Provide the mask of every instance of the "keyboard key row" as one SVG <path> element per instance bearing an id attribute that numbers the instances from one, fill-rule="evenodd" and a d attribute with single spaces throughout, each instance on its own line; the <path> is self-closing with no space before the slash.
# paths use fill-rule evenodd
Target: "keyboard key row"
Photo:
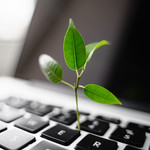
<path id="1" fill-rule="evenodd" d="M 47 114 L 53 110 L 53 108 L 61 108 L 61 107 L 49 105 L 44 104 L 34 101 L 26 100 L 21 98 L 11 97 L 7 99 L 6 99 L 5 103 L 10 106 L 17 108 L 23 108 L 25 107 L 28 112 L 41 116 L 43 116 Z M 121 120 L 116 118 L 108 117 L 100 115 L 96 116 L 96 118 L 104 121 L 113 123 L 118 124 L 122 123 L 121 122 Z M 80 112 L 81 115 L 86 115 L 86 116 L 90 115 L 89 113 L 85 112 Z M 76 114 L 76 111 L 75 110 L 71 110 L 67 112 L 72 114 L 74 114 L 72 113 Z"/>
<path id="2" fill-rule="evenodd" d="M 117 142 L 112 141 L 102 138 L 92 135 L 89 134 L 78 143 L 75 148 L 77 150 L 115 150 L 119 147 L 118 146 Z M 57 150 L 67 150 L 50 143 L 46 141 L 43 141 L 39 143 L 30 150 L 44 150 L 48 149 Z M 127 146 L 123 149 L 126 150 L 141 150 L 139 149 L 134 147 L 128 146 Z"/>
<path id="3" fill-rule="evenodd" d="M 79 135 L 80 137 L 80 133 L 78 130 L 74 130 L 65 126 L 59 124 L 43 132 L 41 136 L 42 137 L 60 144 L 64 145 L 68 145 L 72 143 Z M 145 132 L 144 132 L 138 128 L 132 129 L 128 128 L 124 128 L 118 127 L 112 134 L 110 138 L 114 140 L 122 142 L 128 144 L 138 147 L 142 147 L 144 143 L 145 139 Z M 15 126 L 27 131 L 34 133 L 38 131 L 48 125 L 48 120 L 44 120 L 37 116 L 30 116 L 29 118 L 25 118 L 25 117 L 18 120 L 15 124 Z M 86 121 L 82 124 L 81 125 L 84 125 L 86 130 L 92 133 L 98 134 L 101 135 L 98 132 L 102 130 L 104 126 L 103 123 L 107 126 L 107 124 L 106 122 L 101 122 L 96 120 L 94 121 L 88 121 L 90 120 Z M 2 122 L 2 126 L 0 123 L 1 130 L 6 130 L 6 127 Z M 6 138 L 8 136 L 3 136 L 3 134 L 0 134 L 1 140 Z M 132 150 L 132 147 L 130 148 L 127 147 L 125 150 L 131 149 Z M 7 132 L 10 134 L 11 132 L 8 130 Z M 14 137 L 16 137 L 15 134 Z M 82 126 L 81 127 L 82 130 Z M 0 144 L 1 146 L 1 142 Z"/>
<path id="4" fill-rule="evenodd" d="M 16 128 L 13 128 L 13 129 L 5 131 L 0 134 L 0 147 L 10 150 L 17 150 L 21 149 L 34 142 L 35 141 L 35 137 L 31 135 L 26 132 Z M 59 125 L 59 124 L 43 132 L 41 136 L 51 141 L 53 141 L 63 145 L 67 145 L 71 144 L 74 140 L 80 136 L 80 132 L 78 130 L 74 130 L 62 125 Z M 94 135 L 88 134 L 78 143 L 76 144 L 75 149 L 78 150 L 116 150 L 118 146 L 117 142 L 102 138 Z M 44 150 L 49 149 L 58 150 L 56 149 L 63 150 L 68 150 L 45 141 L 42 141 L 32 148 L 31 150 Z M 134 147 L 128 146 L 126 146 L 124 150 L 141 150 L 139 149 Z M 131 131 L 126 131 L 130 134 L 131 134 Z"/>

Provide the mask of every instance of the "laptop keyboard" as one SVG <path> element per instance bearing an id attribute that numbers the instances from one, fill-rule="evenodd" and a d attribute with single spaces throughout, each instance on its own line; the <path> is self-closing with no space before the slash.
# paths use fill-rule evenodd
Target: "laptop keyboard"
<path id="1" fill-rule="evenodd" d="M 122 127 L 120 126 L 122 119 L 118 118 L 103 116 L 99 114 L 93 118 L 91 118 L 91 114 L 87 112 L 80 112 L 80 115 L 84 118 L 81 122 L 81 133 L 77 129 L 76 113 L 75 110 L 66 110 L 63 108 L 58 106 L 48 105 L 33 101 L 29 101 L 18 98 L 10 98 L 0 103 L 0 149 L 13 150 L 18 150 L 22 149 L 31 150 L 69 150 L 68 146 L 72 144 L 75 140 L 76 142 L 71 149 L 82 150 L 145 150 L 142 148 L 146 140 L 147 136 L 150 132 L 150 126 L 139 124 L 132 122 L 127 123 L 126 127 Z M 111 124 L 116 126 L 107 138 L 103 137 L 110 130 Z M 119 143 L 124 143 L 124 148 L 120 149 Z M 83 131 L 85 136 L 81 138 Z M 54 122 L 53 126 L 50 122 Z M 74 127 L 70 126 L 74 123 Z"/>

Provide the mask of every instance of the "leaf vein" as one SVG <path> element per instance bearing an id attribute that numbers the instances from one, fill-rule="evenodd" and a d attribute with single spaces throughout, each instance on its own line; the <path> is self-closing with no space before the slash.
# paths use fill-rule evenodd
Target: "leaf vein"
<path id="1" fill-rule="evenodd" d="M 85 90 L 86 90 L 96 95 L 100 96 L 105 99 L 111 100 L 111 98 L 107 98 L 109 97 L 102 95 L 104 94 L 97 93 L 91 90 L 86 87 Z"/>

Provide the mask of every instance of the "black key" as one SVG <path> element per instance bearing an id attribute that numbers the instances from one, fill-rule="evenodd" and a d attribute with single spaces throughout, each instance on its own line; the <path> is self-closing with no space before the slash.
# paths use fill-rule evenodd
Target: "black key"
<path id="1" fill-rule="evenodd" d="M 4 148 L 5 149 L 12 150 L 16 150 L 21 149 L 25 147 L 29 144 L 35 141 L 35 138 L 31 135 L 27 133 L 26 132 L 16 128 L 13 128 L 13 129 L 5 131 L 0 134 L 0 147 Z"/>
<path id="2" fill-rule="evenodd" d="M 49 125 L 49 121 L 48 120 L 44 120 L 43 118 L 36 116 L 30 115 L 32 116 L 26 117 L 20 118 L 20 119 L 16 121 L 15 126 L 27 131 L 34 133 L 37 132 L 42 129 L 48 125 Z"/>
<path id="3" fill-rule="evenodd" d="M 141 124 L 133 123 L 134 122 L 129 122 L 127 126 L 127 127 L 132 128 L 139 128 L 146 132 L 149 132 L 150 134 L 150 126 L 145 125 Z"/>
<path id="4" fill-rule="evenodd" d="M 43 132 L 41 136 L 47 139 L 58 143 L 64 145 L 68 145 L 74 141 L 80 134 L 81 133 L 77 130 L 74 130 L 64 126 L 58 124 L 58 125 L 55 126 L 49 129 L 44 132 Z"/>
<path id="5" fill-rule="evenodd" d="M 23 114 L 20 110 L 4 105 L 1 105 L 0 108 L 0 120 L 8 123 L 17 119 L 21 117 Z"/>
<path id="6" fill-rule="evenodd" d="M 136 147 L 126 146 L 124 150 L 140 150 L 142 149 L 134 148 Z"/>
<path id="7" fill-rule="evenodd" d="M 43 141 L 39 143 L 31 149 L 29 150 L 68 150 L 63 148 L 62 148 L 53 144 L 46 141 Z"/>
<path id="8" fill-rule="evenodd" d="M 79 115 L 83 115 L 87 116 L 91 114 L 87 112 L 83 112 L 81 111 L 80 110 Z M 71 110 L 68 112 L 73 113 L 77 114 L 76 113 L 76 111 L 75 110 Z"/>
<path id="9" fill-rule="evenodd" d="M 67 125 L 71 125 L 72 123 L 76 121 L 76 114 L 75 113 L 67 112 L 60 112 L 60 113 L 51 117 L 50 119 L 54 121 L 62 123 Z"/>
<path id="10" fill-rule="evenodd" d="M 11 97 L 6 100 L 6 104 L 16 108 L 21 108 L 27 106 L 30 102 L 26 100 L 19 98 Z"/>
<path id="11" fill-rule="evenodd" d="M 7 129 L 6 125 L 4 123 L 0 122 L 0 132 L 1 132 Z"/>
<path id="12" fill-rule="evenodd" d="M 75 149 L 78 150 L 116 150 L 118 146 L 117 143 L 117 142 L 112 141 L 99 137 L 92 135 L 88 134 L 90 135 L 88 135 L 84 138 L 76 145 Z"/>
<path id="13" fill-rule="evenodd" d="M 98 120 L 90 121 L 92 120 L 87 120 L 82 123 L 81 124 L 81 129 L 92 133 L 100 135 L 104 135 L 106 131 L 107 131 L 109 127 L 109 123 L 102 121 Z"/>
<path id="14" fill-rule="evenodd" d="M 34 114 L 41 116 L 43 116 L 52 111 L 53 108 L 50 106 L 43 104 L 42 104 L 38 102 L 31 102 L 30 105 L 29 104 L 26 108 L 26 112 L 27 111 Z"/>
<path id="15" fill-rule="evenodd" d="M 118 127 L 112 134 L 110 138 L 121 142 L 129 144 L 134 146 L 141 147 L 143 146 L 145 139 L 145 132 L 141 130 L 138 128 L 133 128 L 135 129 L 129 128 L 124 128 Z"/>
<path id="16" fill-rule="evenodd" d="M 103 116 L 98 115 L 96 118 L 101 120 L 106 121 L 111 123 L 120 124 L 121 122 L 121 120 L 116 118 L 109 117 Z"/>

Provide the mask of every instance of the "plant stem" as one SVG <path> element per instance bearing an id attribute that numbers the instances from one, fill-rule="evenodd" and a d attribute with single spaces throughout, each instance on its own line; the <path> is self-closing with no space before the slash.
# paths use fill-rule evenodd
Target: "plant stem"
<path id="1" fill-rule="evenodd" d="M 81 77 L 85 70 L 87 63 L 88 62 L 86 62 L 82 69 L 81 73 L 80 73 L 79 77 Z"/>
<path id="2" fill-rule="evenodd" d="M 81 130 L 79 118 L 79 114 L 78 103 L 77 93 L 77 89 L 76 87 L 74 91 L 75 91 L 76 106 L 76 113 L 78 124 L 78 130 L 80 131 Z"/>
<path id="3" fill-rule="evenodd" d="M 61 80 L 61 82 L 69 86 L 74 89 L 74 86 L 67 82 L 63 80 Z"/>
<path id="4" fill-rule="evenodd" d="M 79 119 L 79 113 L 78 104 L 78 100 L 77 91 L 80 86 L 80 88 L 84 88 L 84 86 L 80 85 L 79 86 L 79 81 L 81 77 L 85 70 L 87 62 L 86 62 L 82 69 L 81 73 L 79 74 L 78 70 L 76 70 L 77 80 L 76 81 L 76 85 L 75 83 L 73 87 L 71 84 L 70 84 L 62 80 L 61 82 L 71 87 L 71 89 L 72 87 L 75 93 L 76 105 L 76 113 L 78 125 L 78 129 L 80 132 L 81 128 L 81 127 Z"/>
<path id="5" fill-rule="evenodd" d="M 77 91 L 79 87 L 79 81 L 81 77 L 78 72 L 78 70 L 76 70 L 77 79 L 75 84 L 74 85 L 74 89 L 76 102 L 76 113 L 78 124 L 78 129 L 80 132 L 81 128 L 79 118 L 79 113 L 78 104 L 78 100 Z"/>
<path id="6" fill-rule="evenodd" d="M 84 86 L 80 85 L 77 87 L 82 88 L 84 89 Z"/>
<path id="7" fill-rule="evenodd" d="M 78 70 L 76 70 L 76 73 L 78 79 L 79 74 Z"/>

